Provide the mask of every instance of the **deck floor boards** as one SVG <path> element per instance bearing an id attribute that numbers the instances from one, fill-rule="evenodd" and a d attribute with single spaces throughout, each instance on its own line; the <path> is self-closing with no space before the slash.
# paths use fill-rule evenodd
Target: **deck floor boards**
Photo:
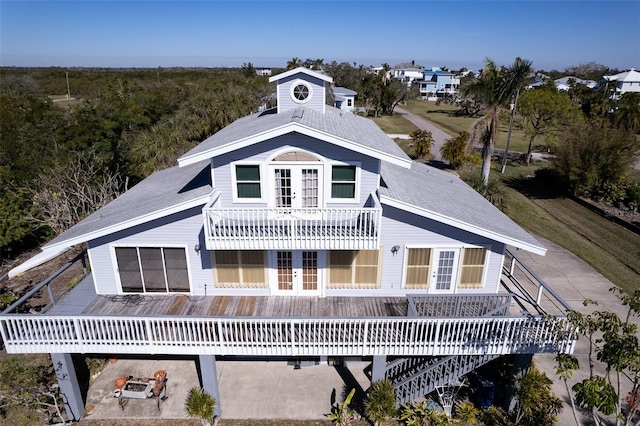
<path id="1" fill-rule="evenodd" d="M 138 297 L 116 296 L 96 296 L 81 313 L 85 315 L 157 316 L 187 316 L 202 317 L 206 316 L 223 317 L 285 317 L 342 318 L 396 316 L 406 316 L 407 308 L 407 299 L 403 297 L 378 298 L 374 297 L 328 297 L 324 298 L 314 297 L 276 296 L 221 296 L 191 297 L 183 295 L 146 295 Z"/>

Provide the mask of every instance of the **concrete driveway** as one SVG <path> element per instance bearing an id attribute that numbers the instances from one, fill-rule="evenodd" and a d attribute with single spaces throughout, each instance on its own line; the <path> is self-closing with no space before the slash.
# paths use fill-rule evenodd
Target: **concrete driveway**
<path id="1" fill-rule="evenodd" d="M 445 132 L 428 121 L 414 114 L 399 107 L 396 107 L 394 111 L 414 124 L 419 128 L 431 132 L 435 143 L 432 146 L 431 153 L 436 161 L 442 161 L 440 150 L 446 141 L 446 140 L 451 139 L 452 136 Z"/>

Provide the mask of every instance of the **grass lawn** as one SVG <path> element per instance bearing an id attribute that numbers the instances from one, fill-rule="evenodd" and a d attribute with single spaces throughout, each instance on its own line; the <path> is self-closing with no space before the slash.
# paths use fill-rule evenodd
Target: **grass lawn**
<path id="1" fill-rule="evenodd" d="M 508 196 L 506 213 L 518 224 L 532 233 L 549 240 L 570 251 L 590 265 L 613 283 L 628 292 L 640 289 L 640 236 L 627 229 L 612 222 L 567 198 L 550 197 L 540 192 L 532 191 L 528 178 L 540 164 L 535 164 L 529 167 L 514 165 L 508 166 L 504 175 L 499 174 L 499 165 L 494 164 L 491 174 L 492 178 L 502 179 L 506 187 Z"/>
<path id="2" fill-rule="evenodd" d="M 463 117 L 458 117 L 453 114 L 459 109 L 454 105 L 442 103 L 438 106 L 434 101 L 414 100 L 400 107 L 415 114 L 431 122 L 452 136 L 456 135 L 462 131 L 470 132 L 477 118 Z M 510 151 L 526 152 L 528 145 L 528 141 L 524 136 L 523 131 L 513 127 L 510 144 Z M 508 122 L 500 125 L 496 139 L 496 149 L 504 149 L 506 142 L 508 130 Z"/>
<path id="3" fill-rule="evenodd" d="M 409 121 L 399 115 L 394 115 L 392 116 L 383 116 L 375 118 L 371 118 L 385 133 L 390 134 L 410 134 L 414 131 L 420 129 Z"/>

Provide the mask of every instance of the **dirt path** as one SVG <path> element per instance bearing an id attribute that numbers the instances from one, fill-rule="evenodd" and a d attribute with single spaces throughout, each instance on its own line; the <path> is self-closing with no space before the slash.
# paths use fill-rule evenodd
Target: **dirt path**
<path id="1" fill-rule="evenodd" d="M 429 131 L 432 134 L 434 141 L 431 152 L 435 160 L 442 161 L 440 150 L 446 141 L 452 137 L 448 134 L 428 121 L 414 114 L 399 107 L 395 107 L 395 112 L 407 119 L 421 129 Z"/>

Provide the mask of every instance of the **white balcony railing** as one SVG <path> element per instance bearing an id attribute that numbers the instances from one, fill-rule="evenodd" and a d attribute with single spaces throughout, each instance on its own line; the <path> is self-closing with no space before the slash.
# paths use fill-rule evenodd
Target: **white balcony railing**
<path id="1" fill-rule="evenodd" d="M 218 208 L 213 202 L 203 209 L 206 248 L 210 250 L 231 249 L 285 249 L 290 250 L 305 249 L 329 250 L 334 249 L 369 250 L 378 249 L 380 243 L 379 230 L 382 211 L 381 206 L 352 208 Z"/>
<path id="2" fill-rule="evenodd" d="M 351 356 L 386 355 L 410 355 L 433 356 L 459 354 L 472 355 L 572 351 L 573 343 L 565 319 L 540 317 L 436 318 L 318 318 L 312 319 L 290 318 L 241 318 L 203 317 L 199 318 L 147 317 L 6 315 L 0 317 L 0 330 L 7 353 L 22 353 L 62 352 L 67 353 L 139 353 L 280 356 L 321 355 Z"/>

